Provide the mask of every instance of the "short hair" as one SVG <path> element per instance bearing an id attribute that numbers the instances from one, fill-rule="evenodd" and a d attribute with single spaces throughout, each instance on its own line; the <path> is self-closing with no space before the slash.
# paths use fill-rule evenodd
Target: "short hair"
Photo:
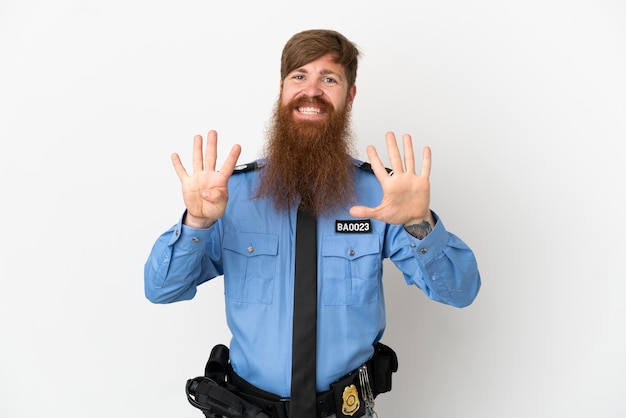
<path id="1" fill-rule="evenodd" d="M 329 53 L 334 53 L 336 62 L 344 67 L 349 89 L 355 84 L 357 75 L 358 59 L 360 52 L 357 46 L 340 33 L 332 30 L 318 29 L 313 29 L 300 32 L 292 36 L 285 45 L 282 52 L 281 61 L 281 80 L 284 80 L 287 75 L 294 70 Z"/>

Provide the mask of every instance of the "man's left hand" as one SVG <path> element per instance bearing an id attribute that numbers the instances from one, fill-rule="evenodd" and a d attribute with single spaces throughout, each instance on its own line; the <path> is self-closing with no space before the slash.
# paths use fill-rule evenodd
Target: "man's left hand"
<path id="1" fill-rule="evenodd" d="M 429 207 L 430 201 L 430 184 L 429 179 L 431 168 L 431 151 L 429 147 L 425 147 L 423 151 L 421 170 L 419 174 L 416 173 L 412 139 L 408 134 L 403 134 L 403 159 L 398 147 L 395 134 L 388 131 L 385 136 L 389 159 L 393 173 L 389 174 L 380 159 L 374 146 L 368 146 L 367 153 L 373 170 L 382 187 L 383 195 L 381 203 L 375 208 L 363 206 L 354 206 L 350 209 L 350 213 L 353 217 L 378 219 L 387 223 L 408 226 L 428 222 L 434 228 L 435 221 Z"/>

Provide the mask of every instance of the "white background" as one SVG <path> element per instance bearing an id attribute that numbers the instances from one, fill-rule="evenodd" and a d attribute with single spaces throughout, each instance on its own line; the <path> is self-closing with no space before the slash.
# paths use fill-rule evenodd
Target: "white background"
<path id="1" fill-rule="evenodd" d="M 235 142 L 243 144 L 242 163 L 258 157 L 278 88 L 280 51 L 293 33 L 310 28 L 335 28 L 357 43 L 363 51 L 353 116 L 361 159 L 367 144 L 375 144 L 384 156 L 384 132 L 412 133 L 418 149 L 427 144 L 433 149 L 432 204 L 449 230 L 458 234 L 476 251 L 483 280 L 482 292 L 472 306 L 461 310 L 431 302 L 418 289 L 408 288 L 390 263 L 385 275 L 389 324 L 384 341 L 395 348 L 401 361 L 392 392 L 376 400 L 380 417 L 457 418 L 626 418 L 626 264 L 623 143 L 626 138 L 626 4 L 621 0 L 461 0 L 288 2 L 284 1 L 0 1 L 0 168 L 2 240 L 0 246 L 0 416 L 4 418 L 40 417 L 201 417 L 183 395 L 186 379 L 202 374 L 210 347 L 227 341 L 221 279 L 201 287 L 193 302 L 153 306 L 143 296 L 143 265 L 156 237 L 178 220 L 183 208 L 178 181 L 168 156 L 179 151 L 188 164 L 193 134 L 219 130 L 221 157 Z"/>

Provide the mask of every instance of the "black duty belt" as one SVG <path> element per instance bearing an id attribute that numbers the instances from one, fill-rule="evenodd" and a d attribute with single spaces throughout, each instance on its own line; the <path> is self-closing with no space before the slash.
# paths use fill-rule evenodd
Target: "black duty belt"
<path id="1" fill-rule="evenodd" d="M 216 417 L 227 416 L 233 418 L 246 418 L 250 417 L 261 418 L 289 418 L 289 400 L 258 388 L 236 374 L 228 362 L 228 348 L 219 344 L 213 349 L 205 370 L 205 376 L 189 379 L 186 387 L 188 400 L 194 406 L 202 410 L 206 417 Z M 360 368 L 348 374 L 331 385 L 331 390 L 316 394 L 317 416 L 321 418 L 335 414 L 339 418 L 354 418 L 364 416 L 367 408 L 374 407 L 368 403 L 379 394 L 391 390 L 391 375 L 397 371 L 398 364 L 395 351 L 379 342 L 375 347 L 374 356 Z"/>

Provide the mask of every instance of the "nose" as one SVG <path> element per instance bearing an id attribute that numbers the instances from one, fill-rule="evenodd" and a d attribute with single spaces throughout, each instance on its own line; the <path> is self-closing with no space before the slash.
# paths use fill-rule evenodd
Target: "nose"
<path id="1" fill-rule="evenodd" d="M 316 80 L 311 80 L 302 90 L 302 94 L 308 97 L 317 97 L 323 95 L 323 91 Z"/>

